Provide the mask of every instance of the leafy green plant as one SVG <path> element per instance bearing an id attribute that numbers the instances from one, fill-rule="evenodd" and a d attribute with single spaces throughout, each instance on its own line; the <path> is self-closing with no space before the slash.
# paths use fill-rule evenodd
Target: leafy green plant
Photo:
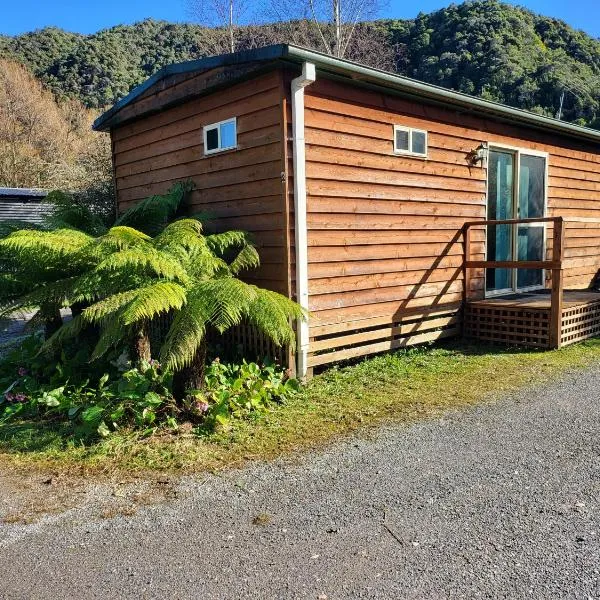
<path id="1" fill-rule="evenodd" d="M 212 430 L 215 426 L 228 427 L 233 419 L 256 417 L 265 412 L 275 403 L 281 403 L 300 390 L 300 386 L 297 380 L 289 377 L 289 372 L 276 365 L 259 365 L 253 362 L 244 361 L 240 364 L 225 364 L 216 359 L 206 369 L 206 389 L 192 392 L 188 399 L 190 411 L 205 418 L 205 422 Z"/>
<path id="2" fill-rule="evenodd" d="M 68 420 L 72 422 L 77 432 L 85 437 L 108 436 L 111 432 L 124 427 L 134 428 L 151 434 L 159 424 L 172 426 L 176 423 L 175 416 L 178 411 L 169 390 L 171 383 L 171 374 L 162 372 L 158 363 L 153 361 L 134 368 L 128 369 L 112 379 L 107 372 L 94 385 L 87 381 L 75 385 L 66 379 L 61 385 L 40 382 L 24 366 L 19 369 L 13 382 L 0 398 L 0 423 L 19 418 L 24 418 L 47 421 Z"/>
<path id="3" fill-rule="evenodd" d="M 233 231 L 210 235 L 204 235 L 202 223 L 194 219 L 182 219 L 169 224 L 157 237 L 151 238 L 133 229 L 127 228 L 127 237 L 136 240 L 109 255 L 90 272 L 83 287 L 90 286 L 86 296 L 96 300 L 82 311 L 79 322 L 65 325 L 48 343 L 47 347 L 77 333 L 81 324 L 96 325 L 102 332 L 92 357 L 98 358 L 113 347 L 121 345 L 129 339 L 147 340 L 150 323 L 169 313 L 174 316 L 160 351 L 160 358 L 167 368 L 174 371 L 173 393 L 178 400 L 183 400 L 188 390 L 204 387 L 204 371 L 207 351 L 206 332 L 211 327 L 221 332 L 241 323 L 244 319 L 279 345 L 294 342 L 291 320 L 307 317 L 300 306 L 283 295 L 246 283 L 239 278 L 240 271 L 259 266 L 259 255 L 245 232 Z M 109 292 L 98 298 L 99 287 Z"/>
<path id="4" fill-rule="evenodd" d="M 202 431 L 228 427 L 234 420 L 255 418 L 267 411 L 275 404 L 283 402 L 299 389 L 299 384 L 279 365 L 259 365 L 255 363 L 223 364 L 217 358 L 207 367 L 204 387 L 189 394 L 184 403 L 176 403 L 172 393 L 172 373 L 153 360 L 132 366 L 125 353 L 108 355 L 101 364 L 89 363 L 91 348 L 79 348 L 76 344 L 64 349 L 60 360 L 49 361 L 37 352 L 42 341 L 40 335 L 32 335 L 0 361 L 0 423 L 28 420 L 48 423 L 69 422 L 77 437 L 86 440 L 110 435 L 114 432 L 124 429 L 150 434 L 160 429 L 176 430 L 181 422 L 192 421 L 201 426 Z"/>

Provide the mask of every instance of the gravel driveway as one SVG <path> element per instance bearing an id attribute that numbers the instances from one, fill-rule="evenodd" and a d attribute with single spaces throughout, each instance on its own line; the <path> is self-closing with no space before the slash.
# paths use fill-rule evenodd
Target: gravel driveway
<path id="1" fill-rule="evenodd" d="M 170 598 L 226 599 L 459 598 L 504 598 L 517 599 L 600 598 L 600 366 L 541 389 L 525 391 L 498 402 L 409 427 L 387 427 L 368 439 L 352 439 L 325 451 L 304 456 L 294 464 L 279 462 L 214 476 L 180 481 L 173 499 L 142 509 L 133 517 L 99 518 L 94 504 L 106 490 L 90 488 L 82 505 L 33 525 L 0 525 L 0 597 L 4 599 Z"/>

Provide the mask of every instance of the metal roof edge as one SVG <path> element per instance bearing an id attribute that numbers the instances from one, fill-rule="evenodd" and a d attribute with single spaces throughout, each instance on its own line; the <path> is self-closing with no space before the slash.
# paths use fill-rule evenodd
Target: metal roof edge
<path id="1" fill-rule="evenodd" d="M 157 82 L 169 75 L 190 72 L 255 61 L 282 59 L 297 63 L 308 61 L 313 62 L 318 69 L 348 76 L 360 76 L 360 80 L 433 101 L 446 103 L 453 106 L 507 120 L 513 120 L 537 129 L 552 130 L 568 136 L 600 143 L 600 131 L 556 119 L 480 98 L 364 65 L 291 44 L 276 44 L 255 49 L 168 65 L 164 67 L 118 102 L 113 107 L 97 118 L 93 125 L 94 130 L 102 130 L 103 126 L 121 109 L 132 102 Z"/>
<path id="2" fill-rule="evenodd" d="M 49 192 L 45 189 L 33 188 L 20 188 L 0 187 L 0 197 L 10 197 L 39 198 L 43 198 L 47 196 Z"/>
<path id="3" fill-rule="evenodd" d="M 102 131 L 103 126 L 120 110 L 131 103 L 159 81 L 171 75 L 188 73 L 254 61 L 263 61 L 276 59 L 287 55 L 287 47 L 283 44 L 277 44 L 254 49 L 183 62 L 170 64 L 162 68 L 142 83 L 132 89 L 129 93 L 96 119 L 92 125 L 92 130 Z"/>
<path id="4" fill-rule="evenodd" d="M 600 131 L 541 115 L 493 101 L 486 100 L 438 86 L 356 63 L 297 46 L 289 45 L 287 51 L 287 57 L 299 62 L 310 61 L 314 63 L 318 69 L 325 70 L 329 69 L 342 73 L 348 73 L 361 76 L 361 81 L 367 81 L 394 88 L 419 97 L 450 103 L 455 106 L 481 113 L 481 112 L 506 119 L 513 119 L 528 125 L 546 130 L 549 128 L 571 137 L 584 138 L 591 141 L 600 142 Z"/>

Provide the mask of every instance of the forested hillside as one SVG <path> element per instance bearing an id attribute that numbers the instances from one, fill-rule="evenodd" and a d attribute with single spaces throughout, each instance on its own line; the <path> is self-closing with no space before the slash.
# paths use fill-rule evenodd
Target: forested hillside
<path id="1" fill-rule="evenodd" d="M 399 72 L 418 79 L 549 115 L 557 115 L 562 95 L 564 100 L 562 118 L 600 128 L 600 42 L 560 21 L 492 0 L 476 0 L 420 16 L 413 20 L 388 20 L 366 25 L 374 36 L 383 37 L 388 51 L 385 64 Z M 148 20 L 131 26 L 118 26 L 87 36 L 51 28 L 15 37 L 0 37 L 0 57 L 22 61 L 58 96 L 75 97 L 91 108 L 107 107 L 165 64 L 206 56 L 219 48 L 219 31 L 188 24 L 176 24 Z M 275 25 L 240 29 L 237 42 L 239 48 L 284 41 L 290 37 L 288 28 Z M 349 56 L 372 64 L 375 55 L 354 47 Z M 305 31 L 300 39 L 318 49 L 318 38 Z"/>

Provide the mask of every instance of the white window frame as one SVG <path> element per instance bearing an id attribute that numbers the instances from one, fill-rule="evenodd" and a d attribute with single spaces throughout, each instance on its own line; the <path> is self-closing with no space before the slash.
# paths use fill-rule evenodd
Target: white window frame
<path id="1" fill-rule="evenodd" d="M 393 142 L 394 154 L 417 157 L 420 158 L 427 158 L 428 154 L 428 131 L 400 125 L 393 125 Z M 412 151 L 412 138 L 413 132 L 422 133 L 425 137 L 425 153 L 417 153 Z M 397 147 L 397 131 L 403 131 L 408 133 L 408 143 L 409 147 L 408 150 L 401 149 Z"/>
<path id="2" fill-rule="evenodd" d="M 214 123 L 212 123 L 203 127 L 204 156 L 226 151 L 237 149 L 237 117 L 233 117 Z M 221 125 L 227 124 L 229 123 L 233 123 L 235 128 L 235 144 L 231 146 L 221 147 L 221 136 L 220 129 Z M 209 151 L 207 148 L 207 132 L 213 129 L 217 129 L 218 135 L 218 147 Z"/>

